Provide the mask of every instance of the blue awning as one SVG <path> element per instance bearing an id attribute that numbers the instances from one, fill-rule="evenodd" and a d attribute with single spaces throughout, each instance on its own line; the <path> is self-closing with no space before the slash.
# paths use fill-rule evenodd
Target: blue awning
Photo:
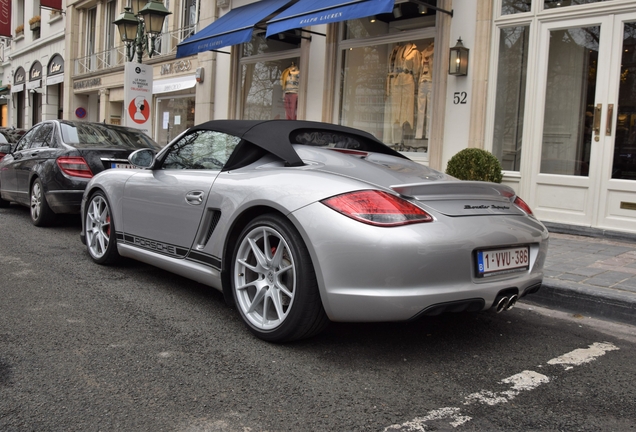
<path id="1" fill-rule="evenodd" d="M 287 9 L 267 22 L 267 36 L 283 32 L 287 30 L 300 28 L 308 26 L 337 22 L 368 17 L 374 15 L 392 12 L 394 5 L 394 0 L 300 0 L 292 6 Z"/>
<path id="2" fill-rule="evenodd" d="M 214 50 L 233 45 L 249 42 L 251 38 L 254 27 L 282 9 L 292 1 L 289 0 L 263 0 L 233 9 L 200 31 L 185 39 L 177 45 L 177 58 L 195 54 L 206 51 Z"/>

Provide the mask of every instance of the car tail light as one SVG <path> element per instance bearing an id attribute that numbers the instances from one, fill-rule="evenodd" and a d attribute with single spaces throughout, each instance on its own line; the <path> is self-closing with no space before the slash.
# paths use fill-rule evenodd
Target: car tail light
<path id="1" fill-rule="evenodd" d="M 93 173 L 87 163 L 83 157 L 60 157 L 56 160 L 58 165 L 64 173 L 70 176 L 76 177 L 89 178 L 93 177 Z"/>
<path id="2" fill-rule="evenodd" d="M 409 224 L 428 222 L 433 221 L 433 217 L 420 208 L 409 202 L 399 197 L 385 192 L 373 190 L 365 190 L 340 195 L 327 199 L 323 200 L 322 203 L 346 216 L 361 222 L 372 225 L 385 227 L 398 226 Z"/>
<path id="3" fill-rule="evenodd" d="M 0 152 L 0 162 L 6 155 L 6 153 Z"/>
<path id="4" fill-rule="evenodd" d="M 516 196 L 513 203 L 522 210 L 529 215 L 533 215 L 533 213 L 531 209 L 526 202 L 521 199 L 520 197 Z"/>

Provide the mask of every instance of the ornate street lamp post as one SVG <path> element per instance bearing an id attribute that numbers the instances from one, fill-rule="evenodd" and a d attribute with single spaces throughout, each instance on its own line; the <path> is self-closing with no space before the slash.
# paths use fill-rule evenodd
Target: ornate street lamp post
<path id="1" fill-rule="evenodd" d="M 127 45 L 127 57 L 128 61 L 132 61 L 136 52 L 137 56 L 137 62 L 142 64 L 142 58 L 145 50 L 151 58 L 155 50 L 155 39 L 162 31 L 164 20 L 167 15 L 171 14 L 160 0 L 131 0 L 131 7 L 125 7 L 123 12 L 114 22 L 118 27 L 122 41 Z"/>

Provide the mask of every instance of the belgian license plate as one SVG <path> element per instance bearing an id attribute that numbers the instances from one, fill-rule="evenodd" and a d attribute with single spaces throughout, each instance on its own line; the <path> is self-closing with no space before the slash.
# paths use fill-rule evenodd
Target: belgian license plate
<path id="1" fill-rule="evenodd" d="M 481 251 L 477 251 L 477 272 L 479 277 L 485 277 L 504 273 L 527 270 L 529 267 L 529 248 L 526 246 L 520 247 Z"/>
<path id="2" fill-rule="evenodd" d="M 135 169 L 135 167 L 133 165 L 124 163 L 118 163 L 112 162 L 111 164 L 111 168 L 116 168 L 131 169 Z"/>

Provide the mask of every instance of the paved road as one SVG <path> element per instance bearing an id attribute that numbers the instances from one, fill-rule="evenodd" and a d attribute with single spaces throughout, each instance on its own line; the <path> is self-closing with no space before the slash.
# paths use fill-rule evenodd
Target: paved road
<path id="1" fill-rule="evenodd" d="M 0 431 L 8 431 L 286 431 L 341 431 L 506 430 L 623 431 L 636 429 L 636 329 L 524 305 L 503 314 L 454 315 L 431 318 L 411 324 L 331 325 L 324 335 L 289 345 L 272 345 L 253 338 L 233 310 L 228 308 L 218 292 L 140 263 L 130 262 L 111 268 L 92 264 L 79 241 L 79 219 L 66 217 L 58 226 L 42 230 L 31 226 L 26 208 L 0 209 Z"/>

